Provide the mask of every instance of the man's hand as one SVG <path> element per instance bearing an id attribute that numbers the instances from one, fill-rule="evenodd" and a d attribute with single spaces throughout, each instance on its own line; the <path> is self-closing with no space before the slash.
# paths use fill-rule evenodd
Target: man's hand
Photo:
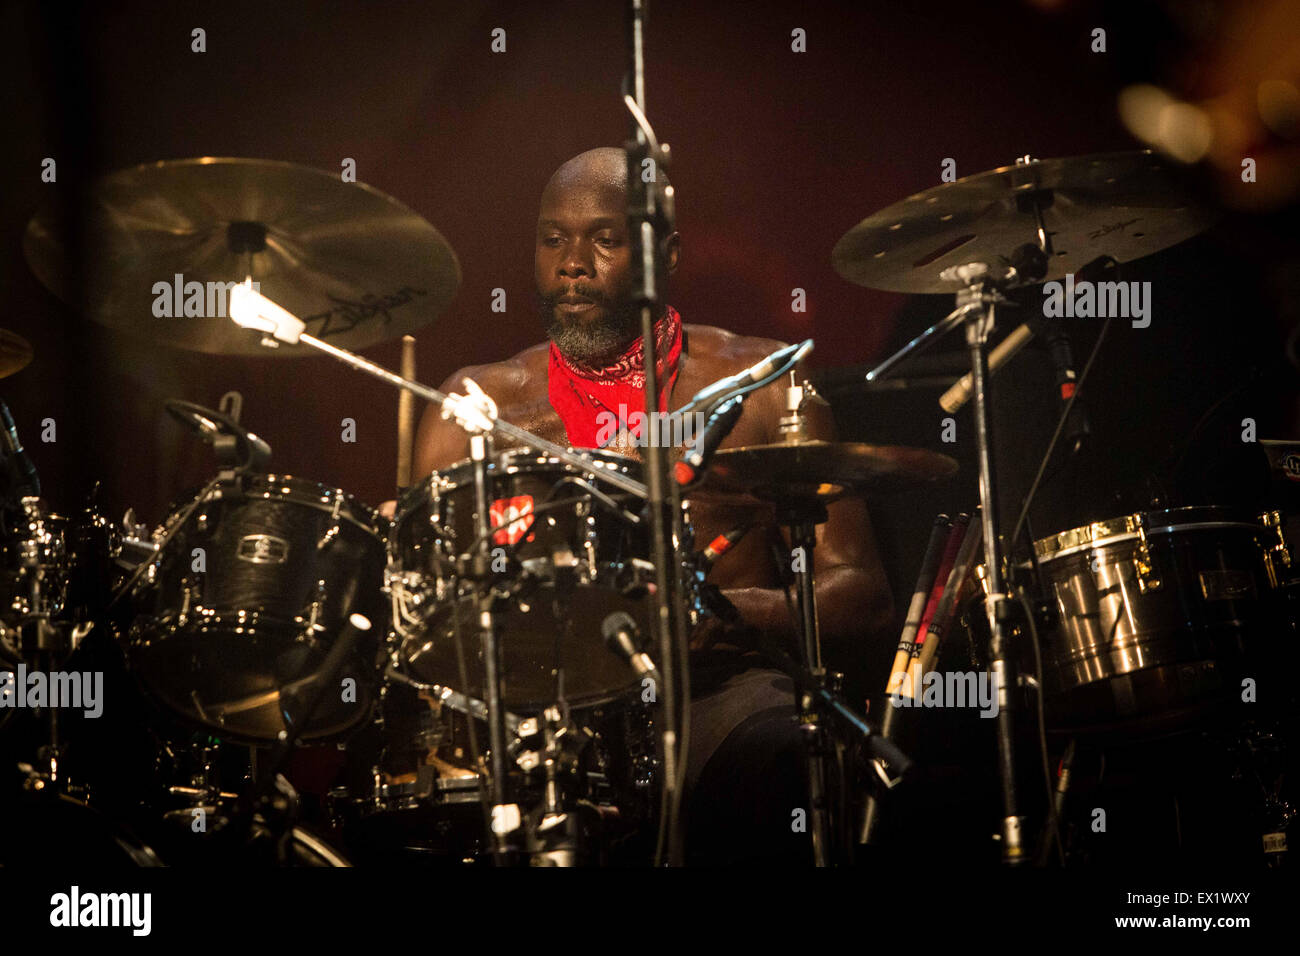
<path id="1" fill-rule="evenodd" d="M 700 585 L 700 603 L 704 612 L 698 624 L 691 635 L 689 645 L 690 651 L 701 651 L 726 647 L 742 650 L 753 650 L 757 648 L 756 636 L 735 607 L 722 590 L 710 583 Z"/>

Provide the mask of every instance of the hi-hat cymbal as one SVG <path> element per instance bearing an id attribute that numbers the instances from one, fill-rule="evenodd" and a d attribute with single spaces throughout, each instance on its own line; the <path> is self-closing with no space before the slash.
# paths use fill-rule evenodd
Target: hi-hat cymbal
<path id="1" fill-rule="evenodd" d="M 4 378 L 14 374 L 21 370 L 29 364 L 33 357 L 33 351 L 31 345 L 22 337 L 11 331 L 0 328 L 0 378 Z"/>
<path id="2" fill-rule="evenodd" d="M 957 462 L 948 456 L 927 450 L 901 446 L 885 446 L 843 442 L 809 441 L 805 442 L 746 446 L 717 451 L 699 490 L 700 497 L 742 495 L 781 506 L 796 502 L 818 501 L 824 504 L 850 494 L 876 495 L 912 488 L 920 484 L 952 476 L 957 470 Z"/>
<path id="3" fill-rule="evenodd" d="M 90 187 L 84 212 L 85 282 L 79 291 L 72 280 L 67 245 L 69 231 L 48 208 L 30 221 L 23 241 L 26 258 L 38 278 L 57 296 L 101 324 L 167 344 L 211 354 L 250 355 L 296 355 L 311 352 L 303 346 L 261 347 L 257 335 L 238 327 L 225 316 L 226 283 L 241 281 L 250 273 L 262 293 L 306 322 L 308 332 L 339 347 L 358 350 L 426 326 L 447 305 L 460 284 L 460 268 L 452 248 L 430 223 L 392 197 L 363 184 L 343 182 L 340 175 L 285 162 L 255 159 L 205 157 L 147 164 L 109 174 Z"/>
<path id="4" fill-rule="evenodd" d="M 1148 255 L 1201 233 L 1213 220 L 1213 214 L 1196 200 L 1171 169 L 1172 163 L 1146 150 L 1034 161 L 991 170 L 925 190 L 869 216 L 842 236 L 832 252 L 833 266 L 842 277 L 861 286 L 905 293 L 955 293 L 964 283 L 940 278 L 945 268 L 976 262 L 1002 267 L 1022 244 L 1037 242 L 1036 200 L 1053 249 L 1042 281 L 1059 279 L 1105 254 L 1122 263 Z"/>

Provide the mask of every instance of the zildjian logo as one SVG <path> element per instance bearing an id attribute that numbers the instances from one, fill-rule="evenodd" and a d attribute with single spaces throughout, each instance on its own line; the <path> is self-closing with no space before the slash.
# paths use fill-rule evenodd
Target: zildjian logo
<path id="1" fill-rule="evenodd" d="M 427 296 L 427 290 L 404 286 L 399 290 L 386 294 L 365 293 L 358 302 L 331 295 L 327 295 L 335 307 L 302 319 L 309 326 L 314 322 L 322 323 L 313 334 L 322 339 L 349 331 L 361 323 L 376 316 L 382 316 L 385 326 L 393 320 L 389 310 L 409 303 L 417 296 Z"/>

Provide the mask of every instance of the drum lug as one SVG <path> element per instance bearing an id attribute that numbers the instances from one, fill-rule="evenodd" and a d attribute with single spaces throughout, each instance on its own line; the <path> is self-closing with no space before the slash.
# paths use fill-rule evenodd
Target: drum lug
<path id="1" fill-rule="evenodd" d="M 340 530 L 340 514 L 344 499 L 342 495 L 336 492 L 330 517 L 332 524 L 317 542 L 317 551 L 321 551 L 331 544 L 338 535 Z"/>
<path id="2" fill-rule="evenodd" d="M 188 622 L 192 608 L 196 609 L 201 605 L 200 582 L 187 576 L 183 581 L 181 587 L 182 602 L 177 617 L 176 626 L 181 627 L 185 626 Z"/>
<path id="3" fill-rule="evenodd" d="M 1264 564 L 1270 588 L 1277 588 L 1284 577 L 1283 571 L 1291 568 L 1292 560 L 1282 528 L 1282 515 L 1278 510 L 1262 513 L 1260 519 L 1265 529 L 1275 539 L 1271 544 L 1266 542 L 1263 551 Z"/>
<path id="4" fill-rule="evenodd" d="M 320 614 L 326 602 L 327 590 L 325 581 L 322 579 L 317 581 L 316 588 L 316 597 L 307 609 L 304 630 L 299 639 L 315 643 L 317 633 L 326 629 L 318 623 Z"/>
<path id="5" fill-rule="evenodd" d="M 1163 581 L 1154 573 L 1149 551 L 1146 530 L 1146 516 L 1138 513 L 1135 520 L 1138 537 L 1138 543 L 1134 560 L 1137 576 L 1139 592 L 1144 593 L 1160 589 Z"/>

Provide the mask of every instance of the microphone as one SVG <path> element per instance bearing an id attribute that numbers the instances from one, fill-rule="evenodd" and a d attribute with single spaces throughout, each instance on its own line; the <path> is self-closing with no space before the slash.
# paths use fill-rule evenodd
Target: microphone
<path id="1" fill-rule="evenodd" d="M 813 350 L 813 339 L 807 339 L 800 343 L 783 347 L 749 368 L 720 380 L 700 391 L 674 415 L 680 416 L 693 412 L 703 407 L 711 407 L 738 392 L 744 394 L 769 383 L 789 371 Z"/>
<path id="2" fill-rule="evenodd" d="M 653 661 L 640 647 L 640 634 L 635 620 L 627 612 L 617 611 L 607 615 L 602 624 L 602 632 L 607 648 L 630 665 L 639 677 L 649 677 L 657 684 L 659 680 L 659 673 Z"/>
<path id="3" fill-rule="evenodd" d="M 267 442 L 223 414 L 193 403 L 177 399 L 169 399 L 164 402 L 165 408 L 183 424 L 196 432 L 203 441 L 215 450 L 221 462 L 233 464 L 238 456 L 244 459 L 240 467 L 244 471 L 263 472 L 273 452 Z"/>
<path id="4" fill-rule="evenodd" d="M 989 355 L 988 366 L 990 377 L 1024 347 L 1034 336 L 1034 331 L 1028 323 L 1021 325 L 1007 335 Z M 947 412 L 954 413 L 965 405 L 973 393 L 973 374 L 968 372 L 950 387 L 940 398 L 940 405 Z"/>
<path id="5" fill-rule="evenodd" d="M 39 478 L 34 464 L 24 450 L 19 439 L 15 423 L 6 404 L 0 400 L 0 440 L 9 473 L 9 493 L 17 499 L 24 497 L 39 497 L 41 492 Z"/>
<path id="6" fill-rule="evenodd" d="M 709 417 L 701 432 L 674 467 L 674 476 L 679 486 L 685 487 L 696 481 L 702 474 L 707 464 L 722 441 L 734 427 L 740 416 L 745 395 L 743 393 L 734 396 L 721 404 Z"/>
<path id="7" fill-rule="evenodd" d="M 1062 410 L 1074 395 L 1078 379 L 1070 338 L 1053 322 L 1045 341 L 1054 372 L 1056 386 Z M 1076 400 L 1070 412 L 1070 418 L 1064 435 L 1076 447 L 1090 435 L 1090 429 L 1086 413 L 1080 401 Z"/>
<path id="8" fill-rule="evenodd" d="M 749 522 L 737 526 L 714 538 L 699 554 L 699 563 L 702 570 L 707 573 L 720 556 L 726 553 L 754 527 L 754 522 Z"/>

